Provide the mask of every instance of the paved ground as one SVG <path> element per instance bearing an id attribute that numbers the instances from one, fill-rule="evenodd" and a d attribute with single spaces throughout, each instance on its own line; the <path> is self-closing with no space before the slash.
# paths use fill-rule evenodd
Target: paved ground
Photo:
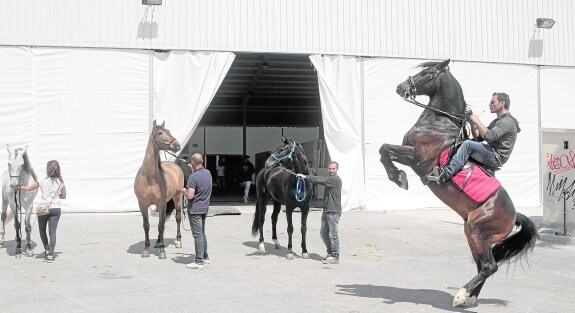
<path id="1" fill-rule="evenodd" d="M 460 287 L 474 275 L 475 270 L 458 216 L 449 210 L 422 210 L 407 212 L 371 212 L 357 211 L 345 213 L 340 222 L 340 230 L 342 257 L 341 264 L 326 266 L 319 261 L 325 250 L 318 234 L 320 211 L 311 212 L 308 221 L 308 248 L 312 259 L 300 259 L 299 213 L 295 215 L 296 225 L 294 244 L 298 257 L 291 261 L 284 259 L 286 249 L 276 250 L 271 246 L 269 215 L 265 225 L 268 254 L 256 253 L 257 242 L 250 235 L 253 206 L 237 206 L 242 215 L 213 216 L 207 220 L 207 232 L 212 263 L 200 271 L 186 269 L 185 264 L 193 261 L 193 239 L 190 232 L 183 233 L 184 249 L 174 248 L 175 220 L 170 220 L 167 225 L 168 258 L 160 261 L 155 254 L 146 260 L 139 256 L 144 245 L 140 214 L 63 214 L 58 235 L 57 257 L 53 263 L 44 262 L 40 256 L 15 258 L 14 254 L 13 227 L 8 227 L 7 243 L 0 251 L 0 312 L 445 312 L 575 312 L 571 296 L 575 280 L 573 265 L 575 246 L 571 241 L 549 238 L 538 243 L 529 261 L 500 267 L 499 272 L 486 283 L 477 307 L 461 310 L 451 308 L 452 297 Z M 282 213 L 279 224 L 280 242 L 285 246 L 287 242 L 285 218 Z M 541 218 L 541 211 L 520 210 L 538 222 Z M 39 243 L 36 226 L 32 238 Z M 43 252 L 37 247 L 36 254 Z"/>

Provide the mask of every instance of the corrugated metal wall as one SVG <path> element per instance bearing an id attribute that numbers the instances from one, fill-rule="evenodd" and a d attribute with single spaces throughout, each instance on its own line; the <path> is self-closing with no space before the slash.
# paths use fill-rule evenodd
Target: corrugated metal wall
<path id="1" fill-rule="evenodd" d="M 143 6 L 140 0 L 0 0 L 0 45 L 17 45 L 210 50 L 335 54 L 419 58 L 449 58 L 463 60 L 574 66 L 575 60 L 575 1 L 569 0 L 312 0 L 164 0 L 161 6 Z M 537 30 L 534 26 L 536 17 L 552 17 L 558 22 L 551 30 Z"/>

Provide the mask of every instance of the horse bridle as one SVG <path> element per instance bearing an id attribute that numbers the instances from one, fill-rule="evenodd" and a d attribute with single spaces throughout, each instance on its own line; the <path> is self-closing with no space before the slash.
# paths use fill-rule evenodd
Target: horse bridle
<path id="1" fill-rule="evenodd" d="M 433 66 L 434 72 L 431 77 L 419 82 L 416 86 L 416 84 L 411 75 L 407 79 L 409 87 L 406 91 L 403 96 L 404 101 L 411 103 L 422 108 L 431 110 L 431 111 L 445 115 L 460 122 L 463 125 L 467 119 L 467 114 L 458 114 L 444 111 L 421 103 L 416 100 L 417 93 L 417 86 L 430 81 L 432 87 L 435 80 L 439 74 L 448 70 L 448 66 L 440 70 L 434 67 Z"/>

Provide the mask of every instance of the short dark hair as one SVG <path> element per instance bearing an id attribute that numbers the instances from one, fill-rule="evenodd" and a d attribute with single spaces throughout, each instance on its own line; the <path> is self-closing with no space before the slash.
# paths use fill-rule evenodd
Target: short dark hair
<path id="1" fill-rule="evenodd" d="M 505 107 L 506 110 L 509 110 L 510 104 L 510 99 L 508 94 L 504 93 L 502 93 L 494 92 L 492 96 L 497 96 L 498 100 L 500 101 L 504 101 L 505 103 L 504 107 Z"/>

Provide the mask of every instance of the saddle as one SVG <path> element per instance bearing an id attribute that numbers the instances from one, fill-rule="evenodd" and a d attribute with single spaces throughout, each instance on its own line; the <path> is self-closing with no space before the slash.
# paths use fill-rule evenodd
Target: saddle
<path id="1" fill-rule="evenodd" d="M 491 168 L 477 162 L 470 162 L 468 161 L 462 170 L 455 174 L 451 179 L 457 187 L 476 203 L 482 203 L 488 199 L 501 185 L 501 184 L 497 178 L 495 178 L 495 172 L 500 168 Z M 439 165 L 442 166 L 446 164 L 450 158 L 455 154 L 450 152 L 457 149 L 448 148 L 443 151 L 440 157 Z"/>

